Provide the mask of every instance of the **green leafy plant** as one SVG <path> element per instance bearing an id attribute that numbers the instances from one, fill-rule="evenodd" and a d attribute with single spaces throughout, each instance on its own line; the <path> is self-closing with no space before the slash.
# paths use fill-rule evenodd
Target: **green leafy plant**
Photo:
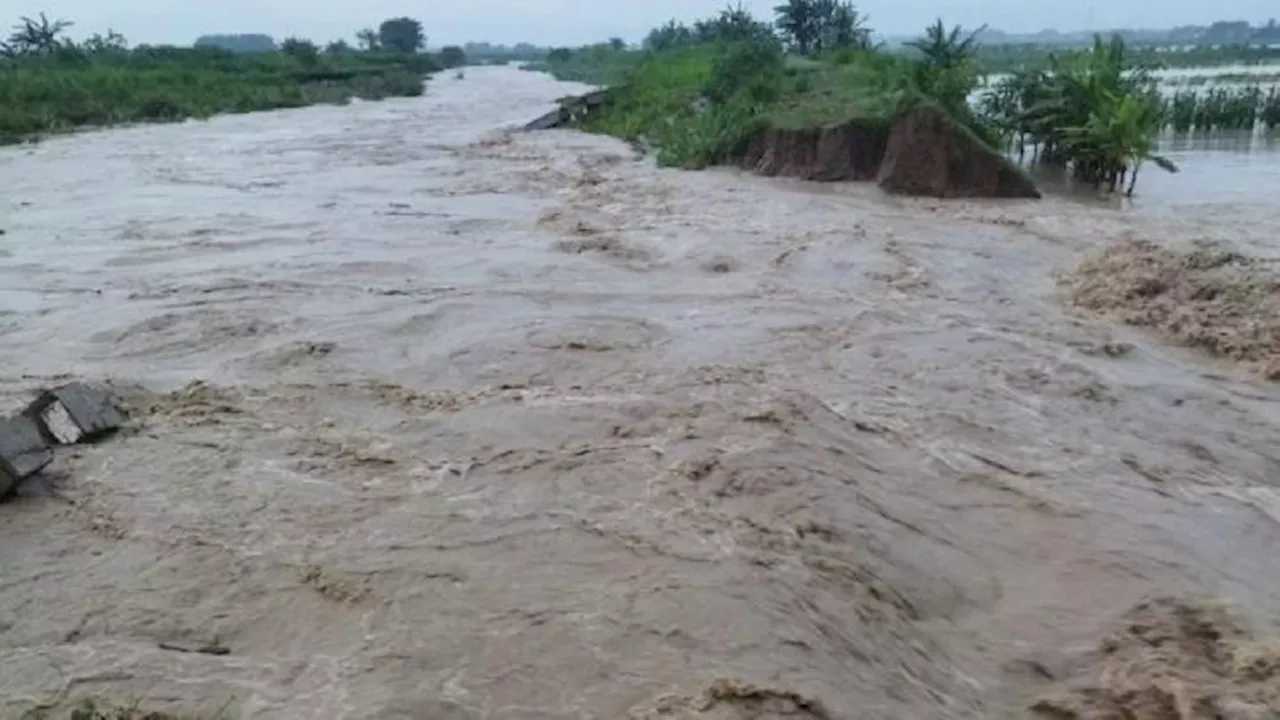
<path id="1" fill-rule="evenodd" d="M 1064 166 L 1079 180 L 1114 191 L 1122 189 L 1132 195 L 1138 169 L 1147 160 L 1172 173 L 1178 169 L 1170 160 L 1152 153 L 1152 139 L 1162 127 L 1162 105 L 1153 80 L 1145 68 L 1127 62 L 1125 42 L 1117 35 L 1108 42 L 1095 35 L 1094 47 L 1087 51 L 1051 57 L 1050 72 L 1034 76 L 1035 85 L 1023 98 L 1032 103 L 1024 109 L 1023 117 L 1029 137 L 1040 146 L 1040 159 L 1046 163 Z M 1127 188 L 1120 187 L 1127 175 L 1130 179 Z"/>

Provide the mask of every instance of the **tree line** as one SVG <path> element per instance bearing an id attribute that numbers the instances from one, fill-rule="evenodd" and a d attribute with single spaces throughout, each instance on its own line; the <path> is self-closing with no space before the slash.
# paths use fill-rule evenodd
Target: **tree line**
<path id="1" fill-rule="evenodd" d="M 660 50 L 681 45 L 719 41 L 744 41 L 780 38 L 792 53 L 805 56 L 842 48 L 870 48 L 871 32 L 866 23 L 868 18 L 849 0 L 788 0 L 774 8 L 773 23 L 757 20 L 740 4 L 728 7 L 718 15 L 687 25 L 673 20 L 652 30 L 643 42 L 647 49 Z"/>
<path id="2" fill-rule="evenodd" d="M 64 35 L 75 24 L 70 21 L 48 18 L 43 12 L 37 18 L 22 17 L 5 40 L 0 40 L 0 56 L 13 58 L 60 54 L 91 53 L 129 50 L 125 37 L 111 30 L 106 35 L 96 34 L 78 45 Z M 408 16 L 386 19 L 375 29 L 371 27 L 359 30 L 355 35 L 357 42 L 356 48 L 341 39 L 328 43 L 323 49 L 324 54 L 337 55 L 360 52 L 412 55 L 422 52 L 427 42 L 421 22 Z M 241 34 L 213 34 L 201 36 L 193 44 L 198 48 L 215 48 L 237 53 L 257 53 L 280 52 L 304 59 L 317 57 L 322 50 L 309 39 L 291 37 L 278 44 L 271 36 L 259 33 Z M 436 56 L 438 63 L 447 68 L 461 66 L 468 61 L 463 47 L 452 45 L 442 48 Z"/>

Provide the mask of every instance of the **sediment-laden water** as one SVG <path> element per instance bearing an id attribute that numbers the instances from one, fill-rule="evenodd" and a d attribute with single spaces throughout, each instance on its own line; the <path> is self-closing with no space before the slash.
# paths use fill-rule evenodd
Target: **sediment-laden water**
<path id="1" fill-rule="evenodd" d="M 565 131 L 509 134 L 574 87 L 510 68 L 490 68 L 432 80 L 427 97 L 81 134 L 0 152 L 0 389 L 14 407 L 34 388 L 65 376 L 129 385 L 139 427 L 123 436 L 61 456 L 54 471 L 0 511 L 0 709 L 92 695 L 161 710 L 267 718 L 993 718 L 1062 679 L 1146 596 L 1227 597 L 1257 619 L 1280 614 L 1280 406 L 1275 386 L 1139 331 L 1067 309 L 1054 278 L 1097 244 L 1127 236 L 1176 245 L 1211 236 L 1258 255 L 1275 254 L 1272 218 L 1248 197 L 1150 198 L 1126 209 L 1061 200 L 1005 204 L 886 199 L 871 185 L 818 186 L 735 173 L 661 171 L 616 140 Z"/>

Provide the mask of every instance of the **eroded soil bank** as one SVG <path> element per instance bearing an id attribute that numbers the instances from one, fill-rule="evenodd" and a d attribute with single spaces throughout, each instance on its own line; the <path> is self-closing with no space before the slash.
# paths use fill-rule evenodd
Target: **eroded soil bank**
<path id="1" fill-rule="evenodd" d="M 59 459 L 55 474 L 0 510 L 0 712 L 90 694 L 167 710 L 278 718 L 989 718 L 1036 702 L 1108 710 L 1103 669 L 1134 666 L 1144 634 L 1122 632 L 1138 620 L 1188 640 L 1194 674 L 1219 684 L 1182 696 L 1246 707 L 1266 701 L 1264 669 L 1237 668 L 1177 623 L 1207 598 L 1228 597 L 1264 634 L 1280 610 L 1277 389 L 1248 373 L 1068 304 L 1055 276 L 1103 241 L 1128 235 L 1172 243 L 1221 234 L 1256 256 L 1272 241 L 1264 212 L 1244 207 L 1129 213 L 1047 201 L 1019 204 L 888 200 L 873 185 L 818 186 L 730 171 L 658 171 L 617 141 L 566 131 L 504 135 L 575 88 L 504 67 L 433 80 L 428 97 L 80 135 L 0 154 L 4 191 L 0 355 L 10 405 L 56 374 L 137 384 L 138 431 Z M 1183 599 L 1155 618 L 1135 606 L 1152 594 Z M 217 644 L 227 655 L 172 651 Z M 1226 653 L 1246 645 L 1231 624 Z"/>

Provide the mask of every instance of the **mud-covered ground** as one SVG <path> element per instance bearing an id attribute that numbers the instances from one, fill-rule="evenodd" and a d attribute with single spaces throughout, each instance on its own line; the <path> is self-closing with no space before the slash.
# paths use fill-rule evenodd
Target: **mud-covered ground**
<path id="1" fill-rule="evenodd" d="M 1174 246 L 1209 235 L 1260 256 L 1275 239 L 1257 210 L 1130 212 L 1057 202 L 1002 204 L 887 200 L 872 186 L 815 186 L 730 172 L 658 171 L 618 141 L 570 132 L 504 134 L 574 88 L 511 68 L 433 79 L 428 97 L 79 135 L 1 154 L 0 387 L 10 406 L 59 377 L 117 381 L 133 406 L 136 426 L 120 437 L 61 456 L 52 474 L 0 508 L 0 713 L 90 695 L 159 710 L 265 718 L 987 718 L 1032 705 L 1052 713 L 1134 711 L 1107 689 L 1152 688 L 1158 719 L 1165 686 L 1216 712 L 1265 712 L 1277 665 L 1254 648 L 1280 613 L 1280 415 L 1277 388 L 1244 369 L 1071 303 L 1059 276 L 1107 241 L 1136 237 Z M 1215 598 L 1228 598 L 1252 626 L 1217 625 Z"/>

